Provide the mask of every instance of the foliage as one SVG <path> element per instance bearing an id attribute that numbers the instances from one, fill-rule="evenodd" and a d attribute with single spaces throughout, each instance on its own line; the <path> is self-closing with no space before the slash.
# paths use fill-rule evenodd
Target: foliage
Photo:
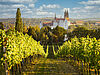
<path id="1" fill-rule="evenodd" d="M 57 42 L 55 43 L 59 43 L 59 42 L 63 43 L 64 41 L 65 34 L 68 33 L 66 32 L 68 31 L 63 28 L 58 26 L 52 30 L 53 35 L 54 33 L 54 39 L 56 40 L 53 40 Z"/>
<path id="2" fill-rule="evenodd" d="M 91 29 L 91 30 L 85 27 L 78 27 L 76 28 L 71 32 L 69 32 L 67 33 L 69 41 L 72 37 L 73 39 L 76 35 L 78 38 L 83 37 L 87 37 L 88 34 L 91 38 L 94 37 L 98 39 L 100 39 L 99 33 L 100 35 L 100 29 L 95 30 L 97 29 Z"/>
<path id="3" fill-rule="evenodd" d="M 8 69 L 12 69 L 10 68 L 16 64 L 19 64 L 23 61 L 21 60 L 30 56 L 39 55 L 37 54 L 44 56 L 45 56 L 45 52 L 44 51 L 43 46 L 40 45 L 40 42 L 35 41 L 33 38 L 26 34 L 24 36 L 22 33 L 16 32 L 18 33 L 11 31 L 10 31 L 6 33 L 4 32 L 6 31 L 0 30 L 0 39 L 3 39 L 1 41 L 3 41 L 4 45 L 1 44 L 1 42 L 0 42 L 0 46 L 6 47 L 6 53 L 2 54 L 4 55 L 1 59 L 1 60 L 4 64 L 6 60 L 7 61 L 8 67 Z M 6 38 L 6 42 L 5 40 Z M 6 55 L 6 59 L 5 57 Z"/>
<path id="4" fill-rule="evenodd" d="M 40 35 L 41 39 L 40 39 L 42 44 L 54 44 L 63 43 L 64 41 L 64 37 L 66 36 L 64 36 L 67 32 L 64 28 L 57 26 L 56 28 L 52 29 L 50 27 L 46 26 L 45 25 L 42 29 L 41 27 Z"/>
<path id="5" fill-rule="evenodd" d="M 32 26 L 34 27 L 30 26 L 28 30 L 28 35 L 32 36 L 33 38 L 34 39 L 38 41 L 40 40 L 40 28 L 37 26 Z"/>
<path id="6" fill-rule="evenodd" d="M 73 57 L 82 61 L 86 61 L 85 62 L 90 64 L 90 67 L 96 69 L 100 69 L 100 40 L 96 40 L 95 36 L 94 38 L 89 38 L 89 36 L 86 37 L 88 38 L 81 37 L 83 38 L 78 38 L 76 37 L 71 39 L 71 41 L 68 41 L 63 44 L 59 49 L 56 55 L 58 57 L 64 57 L 70 55 L 74 56 Z"/>
<path id="7" fill-rule="evenodd" d="M 95 38 L 100 39 L 100 28 L 96 30 L 93 30 L 91 36 L 93 37 L 97 37 Z"/>
<path id="8" fill-rule="evenodd" d="M 89 26 L 89 22 L 84 22 L 84 25 Z"/>
<path id="9" fill-rule="evenodd" d="M 48 26 L 44 26 L 42 29 L 41 27 L 40 34 L 41 39 L 40 37 L 41 44 L 46 45 L 49 43 L 50 40 L 51 42 L 49 34 L 51 30 L 52 29 Z"/>
<path id="10" fill-rule="evenodd" d="M 2 29 L 3 31 L 4 27 L 4 26 L 2 22 L 0 22 L 0 29 Z"/>
<path id="11" fill-rule="evenodd" d="M 88 31 L 86 28 L 82 27 L 77 27 L 77 29 L 76 27 L 72 33 L 73 38 L 74 36 L 81 37 L 86 37 L 88 34 L 89 36 Z"/>
<path id="12" fill-rule="evenodd" d="M 16 21 L 15 30 L 20 31 L 18 32 L 23 32 L 23 24 L 21 16 L 20 8 L 17 9 L 16 17 Z"/>
<path id="13" fill-rule="evenodd" d="M 27 34 L 28 32 L 27 25 L 26 27 L 24 22 L 23 29 L 23 34 Z"/>

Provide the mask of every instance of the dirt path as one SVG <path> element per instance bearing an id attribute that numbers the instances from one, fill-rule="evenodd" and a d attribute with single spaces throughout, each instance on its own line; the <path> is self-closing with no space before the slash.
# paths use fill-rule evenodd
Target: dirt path
<path id="1" fill-rule="evenodd" d="M 30 64 L 26 64 L 28 65 L 24 66 L 24 71 L 23 69 L 22 75 L 79 75 L 78 71 L 74 69 L 74 67 L 66 63 L 66 61 L 54 59 L 45 59 L 41 58 L 43 59 L 39 59 L 34 62 L 33 64 L 33 62 Z"/>

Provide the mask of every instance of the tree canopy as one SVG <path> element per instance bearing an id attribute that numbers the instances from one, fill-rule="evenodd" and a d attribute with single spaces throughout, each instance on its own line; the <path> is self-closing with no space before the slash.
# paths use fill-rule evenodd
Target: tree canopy
<path id="1" fill-rule="evenodd" d="M 18 32 L 23 32 L 23 24 L 21 16 L 20 8 L 18 8 L 16 14 L 16 19 L 15 30 L 20 31 Z"/>

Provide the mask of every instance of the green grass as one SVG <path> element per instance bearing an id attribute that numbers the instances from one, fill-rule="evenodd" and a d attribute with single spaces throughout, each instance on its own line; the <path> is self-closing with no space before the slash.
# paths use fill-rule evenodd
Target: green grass
<path id="1" fill-rule="evenodd" d="M 36 62 L 38 63 L 34 65 L 30 64 L 25 65 L 29 67 L 25 68 L 24 69 L 22 73 L 22 75 L 67 75 L 65 74 L 73 75 L 71 74 L 75 75 L 79 75 L 78 71 L 74 69 L 75 68 L 70 65 L 66 63 L 66 61 L 55 59 L 57 60 L 53 59 L 49 59 L 44 58 L 40 59 Z M 34 63 L 33 61 L 32 63 Z"/>

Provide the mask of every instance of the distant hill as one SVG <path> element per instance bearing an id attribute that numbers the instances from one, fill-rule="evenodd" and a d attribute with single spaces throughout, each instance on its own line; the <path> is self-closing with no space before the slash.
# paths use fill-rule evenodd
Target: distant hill
<path id="1" fill-rule="evenodd" d="M 29 25 L 33 26 L 36 25 L 40 25 L 40 22 L 51 21 L 54 19 L 52 18 L 23 18 L 23 23 L 25 23 L 25 25 L 29 26 Z M 9 18 L 5 19 L 0 19 L 0 22 L 3 22 L 4 25 L 15 24 L 16 19 L 14 18 Z"/>
<path id="2" fill-rule="evenodd" d="M 45 18 L 23 18 L 23 24 L 24 22 L 26 26 L 29 26 L 40 25 L 40 22 L 51 21 L 55 19 L 51 17 L 47 17 Z M 0 18 L 0 22 L 3 22 L 4 25 L 9 26 L 9 25 L 14 26 L 15 24 L 16 19 L 14 18 L 2 18 L 4 19 Z M 100 21 L 100 18 L 94 18 L 80 19 L 76 19 L 70 18 L 70 20 L 71 22 L 79 20 L 86 21 Z"/>
<path id="3" fill-rule="evenodd" d="M 78 20 L 87 21 L 100 21 L 100 18 L 92 18 L 80 19 L 72 19 L 72 18 L 69 20 L 74 21 Z"/>

